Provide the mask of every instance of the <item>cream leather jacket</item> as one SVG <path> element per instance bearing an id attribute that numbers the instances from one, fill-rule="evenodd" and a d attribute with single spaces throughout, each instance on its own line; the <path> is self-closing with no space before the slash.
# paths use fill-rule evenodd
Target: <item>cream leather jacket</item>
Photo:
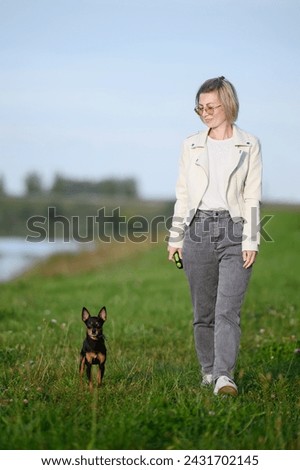
<path id="1" fill-rule="evenodd" d="M 260 238 L 259 229 L 262 174 L 262 167 L 260 143 L 257 138 L 233 125 L 233 145 L 230 160 L 229 170 L 225 177 L 227 201 L 231 217 L 234 222 L 243 222 L 243 233 L 242 250 L 258 250 Z M 176 187 L 176 200 L 170 235 L 168 241 L 170 246 L 181 248 L 183 244 L 184 233 L 185 227 L 191 223 L 208 185 L 209 177 L 207 146 L 207 138 L 209 129 L 188 137 L 184 142 L 179 171 L 179 176 Z"/>

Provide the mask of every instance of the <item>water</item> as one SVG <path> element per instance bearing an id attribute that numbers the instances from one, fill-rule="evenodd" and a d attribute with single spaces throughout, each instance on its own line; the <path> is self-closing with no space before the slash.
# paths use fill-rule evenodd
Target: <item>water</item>
<path id="1" fill-rule="evenodd" d="M 91 249 L 93 246 L 92 241 L 91 243 L 65 242 L 62 240 L 58 240 L 54 242 L 50 242 L 46 241 L 42 242 L 27 242 L 24 238 L 16 237 L 0 237 L 0 282 L 5 282 L 21 274 L 37 262 L 53 254 L 61 252 L 75 252 L 83 249 Z"/>

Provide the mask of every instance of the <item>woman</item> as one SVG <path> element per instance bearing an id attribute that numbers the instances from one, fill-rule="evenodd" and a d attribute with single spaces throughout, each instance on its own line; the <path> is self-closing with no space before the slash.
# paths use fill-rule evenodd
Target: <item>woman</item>
<path id="1" fill-rule="evenodd" d="M 223 394 L 237 396 L 238 390 L 232 377 L 238 354 L 240 339 L 240 310 L 251 272 L 258 251 L 261 190 L 261 154 L 259 141 L 252 135 L 238 128 L 234 123 L 238 117 L 239 103 L 235 88 L 230 82 L 223 77 L 206 80 L 197 92 L 195 110 L 208 129 L 187 138 L 184 142 L 176 191 L 176 200 L 168 247 L 170 261 L 177 250 L 182 261 L 189 282 L 194 312 L 194 330 L 195 346 L 202 373 L 202 385 L 213 385 L 215 395 Z"/>

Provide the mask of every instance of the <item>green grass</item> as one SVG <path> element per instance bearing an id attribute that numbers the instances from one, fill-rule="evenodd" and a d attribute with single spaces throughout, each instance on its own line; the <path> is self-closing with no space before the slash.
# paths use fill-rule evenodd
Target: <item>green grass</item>
<path id="1" fill-rule="evenodd" d="M 275 242 L 262 245 L 242 312 L 242 341 L 236 377 L 240 393 L 236 399 L 214 397 L 211 391 L 199 388 L 199 370 L 194 350 L 192 330 L 192 310 L 185 274 L 166 261 L 166 248 L 163 243 L 135 253 L 132 245 L 127 256 L 122 255 L 118 261 L 99 263 L 99 268 L 80 269 L 68 274 L 47 275 L 46 267 L 20 279 L 0 286 L 1 303 L 0 312 L 0 378 L 0 449 L 300 449 L 299 413 L 300 355 L 294 352 L 300 347 L 299 318 L 300 212 L 273 210 L 274 217 L 266 227 Z M 107 367 L 103 388 L 90 393 L 86 384 L 80 386 L 78 374 L 78 355 L 84 335 L 84 325 L 81 321 L 81 309 L 83 304 L 95 314 L 103 304 L 108 308 L 108 318 L 105 328 L 108 351 Z"/>

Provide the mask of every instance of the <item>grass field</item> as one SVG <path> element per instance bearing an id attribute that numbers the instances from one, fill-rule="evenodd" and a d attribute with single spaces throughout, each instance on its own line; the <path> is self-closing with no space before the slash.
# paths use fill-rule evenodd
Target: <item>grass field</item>
<path id="1" fill-rule="evenodd" d="M 199 372 L 194 350 L 192 330 L 192 312 L 187 283 L 183 272 L 167 261 L 165 243 L 142 247 L 118 245 L 101 248 L 93 255 L 68 256 L 55 258 L 22 278 L 0 286 L 1 303 L 0 312 L 1 331 L 0 360 L 0 449 L 300 449 L 300 362 L 299 297 L 300 275 L 300 211 L 273 209 L 268 212 L 275 215 L 266 227 L 274 242 L 263 243 L 243 308 L 241 349 L 236 375 L 240 393 L 236 399 L 214 397 L 211 391 L 199 388 Z M 108 351 L 106 374 L 103 387 L 90 394 L 86 385 L 80 387 L 78 373 L 78 357 L 84 335 L 84 325 L 81 321 L 81 309 L 83 304 L 95 314 L 103 304 L 107 306 L 108 318 L 105 328 Z"/>

